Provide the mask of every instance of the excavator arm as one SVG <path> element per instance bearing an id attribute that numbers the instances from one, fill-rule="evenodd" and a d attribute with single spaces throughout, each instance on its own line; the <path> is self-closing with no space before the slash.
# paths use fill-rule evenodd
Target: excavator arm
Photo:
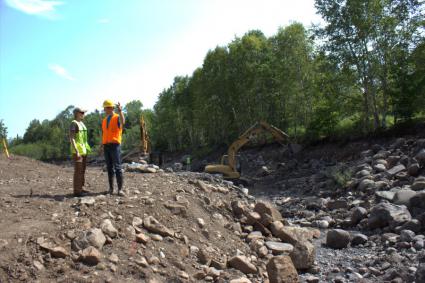
<path id="1" fill-rule="evenodd" d="M 228 158 L 228 164 L 224 164 L 222 157 L 222 164 L 216 165 L 207 165 L 204 171 L 211 173 L 222 173 L 225 177 L 230 178 L 239 178 L 240 175 L 236 167 L 236 156 L 238 151 L 242 147 L 254 137 L 260 133 L 265 132 L 269 132 L 274 138 L 278 142 L 283 145 L 284 143 L 288 141 L 289 137 L 288 135 L 276 127 L 265 122 L 261 121 L 262 122 L 258 122 L 245 131 L 242 135 L 229 146 L 227 154 Z"/>
<path id="2" fill-rule="evenodd" d="M 141 150 L 143 155 L 150 153 L 150 143 L 147 131 L 147 129 L 143 115 L 141 115 L 140 118 L 140 125 L 141 143 Z"/>

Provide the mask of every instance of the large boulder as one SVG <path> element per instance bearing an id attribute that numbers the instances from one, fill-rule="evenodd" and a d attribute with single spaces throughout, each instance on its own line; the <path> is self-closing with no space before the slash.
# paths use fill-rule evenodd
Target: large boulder
<path id="1" fill-rule="evenodd" d="M 247 257 L 243 256 L 235 256 L 228 261 L 229 266 L 239 270 L 244 273 L 246 274 L 257 273 L 257 269 L 254 264 L 253 264 L 249 261 Z"/>
<path id="2" fill-rule="evenodd" d="M 326 245 L 331 248 L 335 249 L 339 249 L 346 248 L 350 242 L 350 235 L 347 231 L 339 229 L 333 229 L 328 231 L 326 238 Z"/>
<path id="3" fill-rule="evenodd" d="M 398 165 L 397 165 L 386 171 L 386 172 L 389 176 L 393 176 L 396 175 L 396 174 L 406 170 L 406 167 L 404 165 L 400 164 Z"/>
<path id="4" fill-rule="evenodd" d="M 316 250 L 314 245 L 311 242 L 307 241 L 303 241 L 295 244 L 293 250 L 290 254 L 290 256 L 294 265 L 297 270 L 306 270 L 312 267 L 314 264 L 316 254 Z"/>
<path id="5" fill-rule="evenodd" d="M 270 283 L 298 283 L 299 281 L 297 270 L 296 270 L 290 257 L 286 256 L 275 256 L 269 260 L 266 266 L 269 280 Z"/>
<path id="6" fill-rule="evenodd" d="M 393 203 L 397 204 L 398 205 L 402 205 L 409 206 L 411 198 L 416 195 L 416 192 L 412 190 L 404 189 L 403 189 L 396 192 L 393 199 Z"/>
<path id="7" fill-rule="evenodd" d="M 305 228 L 293 226 L 285 226 L 280 222 L 274 222 L 271 227 L 273 235 L 279 238 L 284 242 L 290 243 L 290 244 L 294 245 L 299 242 L 307 241 L 312 240 L 315 235 L 315 231 L 312 229 Z"/>
<path id="8" fill-rule="evenodd" d="M 368 220 L 368 225 L 370 229 L 381 228 L 388 226 L 394 228 L 397 226 L 401 225 L 405 222 L 411 220 L 411 215 L 406 207 L 402 205 L 396 205 L 388 203 L 379 203 L 373 207 L 370 213 Z"/>
<path id="9" fill-rule="evenodd" d="M 265 201 L 260 201 L 255 204 L 254 212 L 255 212 L 259 213 L 261 217 L 261 222 L 262 224 L 267 226 L 272 222 L 277 221 L 281 221 L 283 218 L 281 214 L 276 208 L 274 205 L 269 202 Z"/>
<path id="10" fill-rule="evenodd" d="M 289 243 L 294 247 L 293 251 L 290 254 L 292 261 L 297 270 L 305 270 L 310 268 L 314 264 L 316 251 L 314 245 L 310 242 L 317 234 L 316 230 L 312 229 L 304 228 L 293 226 L 284 226 L 280 221 L 272 222 L 271 228 L 273 235 L 279 238 L 284 242 Z"/>
<path id="11" fill-rule="evenodd" d="M 354 225 L 358 224 L 360 221 L 367 217 L 367 213 L 368 213 L 366 209 L 362 207 L 357 207 L 352 210 L 351 219 L 351 223 Z"/>

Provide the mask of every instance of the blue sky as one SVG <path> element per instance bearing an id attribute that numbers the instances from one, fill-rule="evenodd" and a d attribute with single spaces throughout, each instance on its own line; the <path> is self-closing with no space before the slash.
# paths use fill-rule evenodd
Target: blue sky
<path id="1" fill-rule="evenodd" d="M 222 46 L 252 29 L 259 29 L 269 36 L 275 34 L 279 28 L 297 20 L 308 26 L 321 20 L 315 13 L 314 0 L 264 0 L 260 1 L 248 0 L 148 0 L 72 0 L 0 0 L 0 117 L 8 128 L 8 137 L 22 135 L 32 119 L 52 119 L 69 105 L 77 105 L 92 111 L 100 108 L 105 98 L 124 103 L 137 99 L 141 100 L 146 108 L 152 108 L 160 92 L 171 85 L 176 75 L 191 75 L 196 68 L 201 66 L 207 51 L 218 45 Z"/>

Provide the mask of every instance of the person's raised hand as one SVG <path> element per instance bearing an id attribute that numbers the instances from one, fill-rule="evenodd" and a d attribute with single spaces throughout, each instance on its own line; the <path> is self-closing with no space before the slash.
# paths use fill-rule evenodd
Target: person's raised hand
<path id="1" fill-rule="evenodd" d="M 122 112 L 122 107 L 120 103 L 118 102 L 116 105 L 118 112 L 122 113 L 120 112 Z"/>

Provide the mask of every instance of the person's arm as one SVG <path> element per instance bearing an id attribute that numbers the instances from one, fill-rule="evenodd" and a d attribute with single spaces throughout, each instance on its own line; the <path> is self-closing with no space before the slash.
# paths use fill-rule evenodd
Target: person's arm
<path id="1" fill-rule="evenodd" d="M 71 124 L 70 133 L 70 141 L 71 145 L 73 148 L 76 154 L 77 158 L 81 157 L 80 156 L 80 155 L 77 148 L 75 138 L 76 133 L 77 129 L 76 125 L 73 123 Z"/>
<path id="2" fill-rule="evenodd" d="M 120 122 L 122 126 L 123 128 L 125 123 L 125 118 L 123 113 L 122 111 L 122 107 L 118 101 L 117 105 L 117 109 L 119 113 L 119 116 Z"/>
<path id="3" fill-rule="evenodd" d="M 100 143 L 98 153 L 98 155 L 102 155 L 103 149 L 104 151 L 103 138 L 103 129 L 102 127 L 101 132 Z"/>

